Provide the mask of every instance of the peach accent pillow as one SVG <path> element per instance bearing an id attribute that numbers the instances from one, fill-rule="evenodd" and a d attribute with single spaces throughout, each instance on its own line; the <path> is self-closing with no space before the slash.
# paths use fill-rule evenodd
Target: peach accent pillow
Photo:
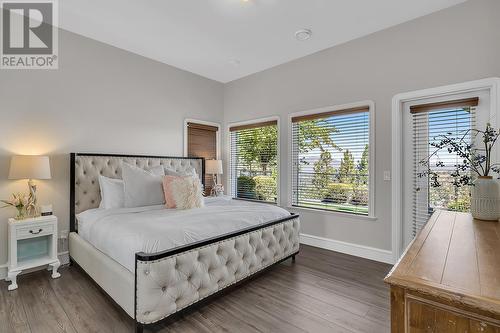
<path id="1" fill-rule="evenodd" d="M 183 178 L 184 177 L 176 176 L 167 176 L 169 175 L 163 177 L 163 187 L 166 205 L 166 207 L 170 209 L 175 208 L 176 208 L 176 203 L 174 198 L 172 184 L 175 180 Z"/>

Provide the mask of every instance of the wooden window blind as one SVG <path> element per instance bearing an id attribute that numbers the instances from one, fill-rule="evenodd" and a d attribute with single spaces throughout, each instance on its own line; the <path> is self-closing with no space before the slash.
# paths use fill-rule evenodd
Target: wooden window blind
<path id="1" fill-rule="evenodd" d="M 369 107 L 367 106 L 362 106 L 364 107 L 348 108 L 350 109 L 332 111 L 313 114 L 292 117 L 292 123 L 295 123 L 308 120 L 316 120 L 325 119 L 329 118 L 333 116 L 337 116 L 353 114 L 365 112 L 369 112 Z"/>
<path id="2" fill-rule="evenodd" d="M 234 132 L 239 131 L 252 129 L 261 128 L 269 126 L 277 126 L 277 120 L 272 120 L 270 121 L 262 122 L 247 124 L 245 125 L 233 126 L 229 128 L 230 132 Z"/>
<path id="3" fill-rule="evenodd" d="M 433 212 L 437 209 L 441 209 L 457 211 L 468 211 L 470 207 L 470 198 L 469 187 L 455 187 L 453 183 L 454 179 L 451 174 L 455 170 L 455 166 L 461 159 L 456 153 L 445 151 L 440 152 L 429 160 L 428 165 L 420 163 L 435 151 L 433 144 L 438 143 L 445 135 L 450 138 L 460 138 L 470 143 L 472 138 L 468 131 L 475 126 L 475 119 L 476 115 L 475 108 L 478 104 L 478 98 L 466 99 L 420 105 L 410 107 L 412 125 L 413 167 L 413 212 L 412 231 L 414 236 L 424 227 Z M 428 176 L 422 177 L 423 173 L 428 170 L 436 172 L 439 177 L 440 187 L 431 187 L 432 180 Z M 437 167 L 436 163 L 442 163 L 445 167 Z"/>
<path id="4" fill-rule="evenodd" d="M 188 122 L 188 128 L 195 129 L 206 130 L 204 131 L 218 132 L 218 127 L 209 125 L 201 124 L 196 123 Z"/>
<path id="5" fill-rule="evenodd" d="M 461 109 L 468 107 L 477 107 L 479 102 L 479 97 L 473 97 L 471 98 L 467 98 L 448 101 L 436 102 L 410 106 L 410 111 L 413 115 L 415 113 L 426 112 L 442 109 L 452 109 L 456 108 Z"/>
<path id="6" fill-rule="evenodd" d="M 364 215 L 368 215 L 369 209 L 369 152 L 370 122 L 369 107 L 356 108 L 294 117 L 292 119 L 292 206 L 343 212 Z"/>
<path id="7" fill-rule="evenodd" d="M 278 150 L 278 130 L 277 121 L 269 121 L 246 125 L 230 127 L 230 178 L 231 194 L 233 198 L 262 201 L 273 203 L 277 203 L 277 192 L 278 170 L 277 166 L 278 158 L 277 154 Z"/>
<path id="8" fill-rule="evenodd" d="M 188 136 L 187 134 L 188 145 L 188 149 L 187 153 L 189 157 L 203 157 L 206 159 L 217 159 L 217 137 L 218 127 L 190 122 L 188 122 L 187 126 Z M 209 194 L 213 183 L 212 176 L 206 174 L 204 175 L 205 181 L 205 194 Z"/>

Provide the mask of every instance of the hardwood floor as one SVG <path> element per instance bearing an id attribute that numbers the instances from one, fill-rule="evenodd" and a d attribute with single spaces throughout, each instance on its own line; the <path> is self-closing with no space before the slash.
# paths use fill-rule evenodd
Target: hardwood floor
<path id="1" fill-rule="evenodd" d="M 147 332 L 284 332 L 288 333 L 301 332 L 389 332 L 389 290 L 382 280 L 390 269 L 389 265 L 302 245 L 295 264 L 288 260 L 245 284 L 240 288 L 229 293 L 167 325 L 163 324 L 148 328 Z M 133 321 L 98 288 L 78 267 L 61 268 L 62 277 L 53 281 L 47 271 L 40 271 L 19 277 L 19 290 L 7 292 L 7 282 L 0 282 L 0 332 L 72 332 L 134 332 Z"/>

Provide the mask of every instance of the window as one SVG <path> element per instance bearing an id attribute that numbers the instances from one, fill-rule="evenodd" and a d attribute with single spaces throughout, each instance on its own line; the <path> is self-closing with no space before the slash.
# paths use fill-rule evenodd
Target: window
<path id="1" fill-rule="evenodd" d="M 251 200 L 256 200 L 273 203 L 277 203 L 278 165 L 278 127 L 277 120 L 268 121 L 239 126 L 234 126 L 229 128 L 230 134 L 230 178 L 231 194 L 233 198 L 237 198 Z"/>
<path id="2" fill-rule="evenodd" d="M 218 156 L 217 151 L 218 147 L 217 142 L 219 127 L 215 126 L 188 121 L 186 124 L 187 128 L 187 156 L 192 157 L 202 157 L 207 160 L 212 159 L 217 159 Z M 213 183 L 212 175 L 204 174 L 205 186 L 205 194 L 209 194 Z"/>
<path id="3" fill-rule="evenodd" d="M 460 176 L 454 173 L 456 164 L 462 159 L 452 151 L 441 151 L 430 158 L 428 164 L 422 164 L 437 149 L 433 146 L 446 137 L 453 139 L 457 138 L 472 143 L 472 138 L 470 134 L 470 129 L 475 128 L 476 107 L 479 99 L 475 97 L 450 101 L 411 106 L 410 110 L 413 134 L 412 142 L 413 168 L 413 182 L 412 237 L 426 224 L 431 214 L 437 209 L 441 209 L 457 211 L 468 211 L 470 207 L 470 191 L 468 187 L 458 187 L 454 185 L 455 178 Z M 432 187 L 433 178 L 426 175 L 429 171 L 436 174 L 439 179 L 440 187 Z"/>
<path id="4" fill-rule="evenodd" d="M 349 109 L 298 116 L 292 118 L 292 206 L 350 213 L 362 215 L 369 215 L 370 158 L 369 154 L 370 134 L 370 113 L 368 105 Z"/>

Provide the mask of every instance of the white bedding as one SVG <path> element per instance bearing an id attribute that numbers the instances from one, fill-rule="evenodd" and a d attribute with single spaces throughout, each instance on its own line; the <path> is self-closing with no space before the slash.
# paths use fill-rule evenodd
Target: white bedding
<path id="1" fill-rule="evenodd" d="M 139 252 L 152 253 L 162 251 L 242 229 L 251 226 L 288 216 L 290 212 L 273 205 L 248 202 L 219 197 L 219 198 L 205 198 L 205 207 L 187 210 L 167 209 L 163 206 L 154 206 L 134 208 L 102 209 L 101 208 L 88 210 L 77 215 L 78 225 L 78 234 L 95 247 L 125 267 L 130 271 L 134 273 L 135 265 L 135 253 Z"/>

